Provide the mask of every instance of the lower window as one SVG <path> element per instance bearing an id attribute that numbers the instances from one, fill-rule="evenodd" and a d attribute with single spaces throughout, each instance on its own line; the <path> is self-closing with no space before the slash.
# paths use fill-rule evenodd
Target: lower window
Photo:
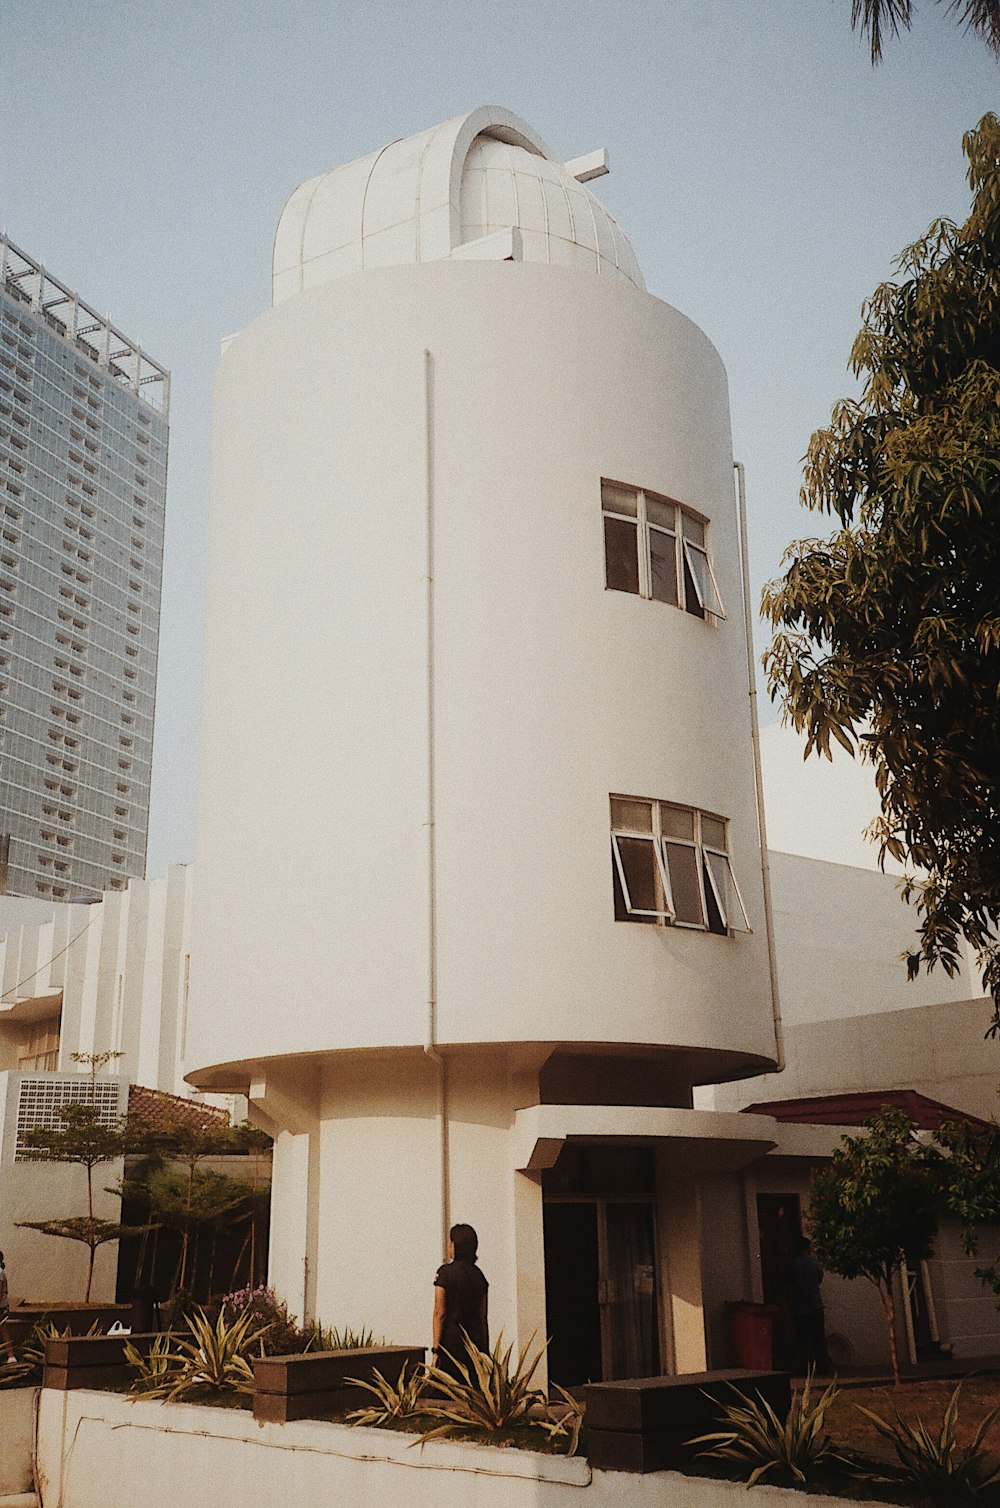
<path id="1" fill-rule="evenodd" d="M 751 930 L 729 856 L 727 819 L 692 808 L 644 798 L 614 796 L 610 797 L 615 920 L 703 929 L 722 935 Z"/>

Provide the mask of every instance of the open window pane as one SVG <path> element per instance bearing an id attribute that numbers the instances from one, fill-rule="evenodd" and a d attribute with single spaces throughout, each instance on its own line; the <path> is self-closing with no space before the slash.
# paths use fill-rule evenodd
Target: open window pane
<path id="1" fill-rule="evenodd" d="M 615 832 L 646 834 L 652 834 L 652 802 L 620 797 L 611 797 L 611 815 L 612 827 Z"/>
<path id="2" fill-rule="evenodd" d="M 698 870 L 698 857 L 696 848 L 665 841 L 664 846 L 676 922 L 705 926 L 701 887 Z"/>
<path id="3" fill-rule="evenodd" d="M 717 617 L 725 616 L 708 556 L 704 550 L 684 539 L 684 552 L 687 569 L 685 580 L 693 584 L 697 597 L 698 606 L 704 611 L 710 612 Z M 687 610 L 694 611 L 689 601 Z"/>
<path id="4" fill-rule="evenodd" d="M 638 537 L 638 523 L 605 516 L 604 521 L 606 568 L 606 584 L 608 589 L 639 594 Z"/>
<path id="5" fill-rule="evenodd" d="M 730 930 L 751 931 L 749 925 L 728 856 L 705 850 L 705 869 L 724 927 Z"/>
<path id="6" fill-rule="evenodd" d="M 669 919 L 670 915 L 664 895 L 660 868 L 655 841 L 651 838 L 629 837 L 612 833 L 615 879 L 615 912 L 617 920 L 633 919 L 642 920 Z"/>
<path id="7" fill-rule="evenodd" d="M 650 526 L 648 533 L 649 538 L 651 577 L 651 595 L 654 600 L 678 606 L 677 553 L 675 535 Z"/>

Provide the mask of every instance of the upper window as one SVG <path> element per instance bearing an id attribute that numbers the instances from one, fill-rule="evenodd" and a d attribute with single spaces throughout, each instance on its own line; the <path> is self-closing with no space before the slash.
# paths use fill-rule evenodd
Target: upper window
<path id="1" fill-rule="evenodd" d="M 727 820 L 694 809 L 665 802 L 612 795 L 611 804 L 614 902 L 616 920 L 658 923 L 708 930 L 720 934 L 751 930 L 730 861 Z"/>
<path id="2" fill-rule="evenodd" d="M 701 618 L 725 616 L 706 543 L 706 521 L 674 501 L 642 490 L 602 481 L 602 490 L 607 588 L 671 604 Z"/>

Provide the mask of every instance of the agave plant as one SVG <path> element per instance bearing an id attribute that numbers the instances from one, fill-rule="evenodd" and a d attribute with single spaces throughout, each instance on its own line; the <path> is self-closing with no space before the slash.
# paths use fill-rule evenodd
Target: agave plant
<path id="1" fill-rule="evenodd" d="M 130 1391 L 133 1395 L 151 1397 L 164 1396 L 177 1378 L 182 1362 L 181 1356 L 173 1349 L 170 1337 L 164 1333 L 156 1337 L 147 1355 L 143 1355 L 129 1342 L 125 1342 L 123 1354 L 125 1360 L 138 1374 L 131 1385 Z"/>
<path id="2" fill-rule="evenodd" d="M 562 1453 L 568 1456 L 575 1455 L 579 1445 L 585 1411 L 581 1402 L 559 1384 L 553 1384 L 554 1391 L 560 1396 L 562 1406 L 550 1411 L 550 1417 L 533 1421 L 548 1437 L 551 1444 L 563 1447 Z"/>
<path id="3" fill-rule="evenodd" d="M 371 1393 L 376 1401 L 372 1404 L 349 1412 L 346 1418 L 349 1423 L 356 1426 L 386 1427 L 396 1422 L 407 1420 L 426 1411 L 425 1399 L 427 1382 L 423 1369 L 410 1369 L 404 1364 L 395 1383 L 389 1382 L 378 1369 L 373 1369 L 371 1381 L 348 1377 L 346 1381 Z"/>
<path id="4" fill-rule="evenodd" d="M 513 1346 L 503 1349 L 503 1334 L 499 1336 L 491 1354 L 481 1351 L 462 1331 L 468 1359 L 467 1364 L 454 1359 L 460 1376 L 456 1378 L 437 1367 L 426 1367 L 426 1377 L 445 1401 L 427 1405 L 421 1412 L 442 1422 L 423 1433 L 425 1439 L 465 1434 L 470 1431 L 492 1435 L 530 1422 L 529 1408 L 546 1401 L 540 1389 L 531 1383 L 545 1351 L 542 1346 L 529 1362 L 528 1352 L 534 1337 L 528 1340 L 511 1369 Z"/>
<path id="5" fill-rule="evenodd" d="M 160 1398 L 178 1401 L 192 1394 L 207 1392 L 250 1392 L 253 1385 L 253 1372 L 248 1353 L 259 1342 L 267 1326 L 250 1329 L 254 1319 L 252 1312 L 245 1312 L 229 1323 L 221 1311 L 214 1325 L 201 1310 L 185 1318 L 192 1338 L 178 1340 L 172 1348 L 167 1338 L 153 1365 L 159 1369 L 159 1377 L 143 1376 L 144 1363 L 140 1372 L 140 1391 L 146 1398 Z"/>
<path id="6" fill-rule="evenodd" d="M 956 1432 L 961 1386 L 959 1382 L 947 1404 L 939 1431 L 934 1435 L 918 1417 L 915 1427 L 903 1420 L 894 1404 L 895 1422 L 890 1422 L 860 1404 L 853 1405 L 872 1422 L 878 1433 L 892 1445 L 897 1457 L 897 1464 L 886 1469 L 885 1473 L 866 1473 L 867 1480 L 901 1482 L 915 1486 L 929 1496 L 951 1503 L 975 1498 L 1000 1482 L 1000 1469 L 981 1447 L 988 1430 L 1000 1415 L 1000 1407 L 990 1410 L 981 1421 L 969 1444 L 960 1446 Z"/>
<path id="7" fill-rule="evenodd" d="M 50 1339 L 69 1339 L 73 1333 L 69 1324 L 62 1330 L 50 1319 L 37 1321 L 33 1326 L 30 1334 L 21 1349 L 22 1360 L 38 1371 L 44 1368 L 46 1342 Z M 103 1333 L 100 1321 L 95 1320 L 86 1332 L 87 1337 L 93 1337 Z"/>
<path id="8" fill-rule="evenodd" d="M 342 1329 L 335 1326 L 327 1327 L 317 1322 L 313 1328 L 310 1340 L 310 1349 L 321 1350 L 354 1350 L 369 1349 L 377 1344 L 372 1330 L 363 1328 L 357 1331 L 349 1327 Z"/>
<path id="9" fill-rule="evenodd" d="M 787 1418 L 783 1421 L 759 1392 L 756 1401 L 733 1386 L 737 1402 L 721 1405 L 726 1422 L 725 1428 L 688 1440 L 688 1445 L 709 1445 L 698 1454 L 730 1460 L 752 1468 L 746 1484 L 751 1487 L 771 1472 L 786 1472 L 803 1485 L 820 1464 L 840 1460 L 825 1429 L 825 1416 L 840 1392 L 834 1382 L 829 1384 L 817 1402 L 810 1397 L 813 1378 L 811 1369 L 801 1393 L 793 1396 Z"/>

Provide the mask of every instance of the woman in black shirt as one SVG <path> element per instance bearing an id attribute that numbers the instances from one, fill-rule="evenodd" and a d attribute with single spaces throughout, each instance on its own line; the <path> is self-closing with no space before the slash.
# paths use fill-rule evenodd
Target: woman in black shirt
<path id="1" fill-rule="evenodd" d="M 433 1364 L 454 1377 L 460 1377 L 458 1365 L 468 1366 L 468 1354 L 462 1333 L 463 1329 L 479 1350 L 488 1351 L 488 1282 L 477 1265 L 478 1238 L 474 1228 L 467 1224 L 457 1224 L 451 1228 L 449 1243 L 450 1261 L 439 1268 L 434 1279 L 435 1294 L 433 1318 Z"/>

